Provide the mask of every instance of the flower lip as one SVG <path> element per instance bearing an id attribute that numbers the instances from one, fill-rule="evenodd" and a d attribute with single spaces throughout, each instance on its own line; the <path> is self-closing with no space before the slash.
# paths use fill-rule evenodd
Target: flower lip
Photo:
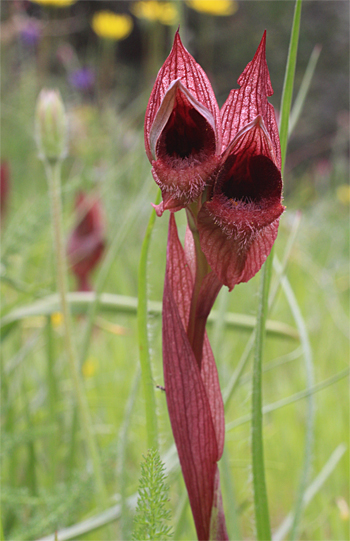
<path id="1" fill-rule="evenodd" d="M 179 77 L 170 84 L 165 94 L 152 124 L 149 135 L 150 148 L 153 160 L 157 159 L 157 155 L 158 143 L 171 117 L 173 117 L 173 126 L 176 121 L 174 117 L 176 114 L 176 105 L 181 101 L 186 104 L 189 111 L 189 115 L 183 116 L 177 123 L 178 128 L 180 128 L 181 119 L 184 122 L 181 145 L 185 144 L 186 135 L 185 130 L 188 120 L 192 125 L 197 123 L 198 129 L 197 137 L 200 133 L 200 130 L 204 128 L 206 123 L 212 128 L 215 142 L 215 151 L 218 152 L 219 150 L 217 142 L 218 141 L 216 125 L 213 115 L 204 105 L 200 103 L 182 83 Z M 189 154 L 188 150 L 175 152 L 181 157 L 186 157 L 182 154 Z"/>
<path id="2" fill-rule="evenodd" d="M 216 223 L 230 236 L 237 230 L 245 230 L 250 231 L 254 229 L 258 230 L 268 225 L 278 218 L 284 210 L 281 200 L 282 190 L 282 179 L 279 171 L 270 159 L 265 156 L 255 156 L 240 162 L 234 154 L 227 161 L 220 171 L 216 183 L 212 199 L 205 204 L 206 207 Z"/>

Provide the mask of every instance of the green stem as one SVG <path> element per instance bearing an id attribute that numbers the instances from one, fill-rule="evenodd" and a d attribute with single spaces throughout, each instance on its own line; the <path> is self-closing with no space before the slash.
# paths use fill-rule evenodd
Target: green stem
<path id="1" fill-rule="evenodd" d="M 258 541 L 270 541 L 271 535 L 267 495 L 265 477 L 263 442 L 262 411 L 262 363 L 265 329 L 265 324 L 268 307 L 268 295 L 271 276 L 273 251 L 272 250 L 262 270 L 259 305 L 257 317 L 257 323 L 255 337 L 255 347 L 253 367 L 252 408 L 252 452 L 253 474 L 254 498 L 257 535 Z"/>
<path id="2" fill-rule="evenodd" d="M 272 267 L 273 253 L 273 248 L 262 270 L 260 298 L 255 339 L 255 347 L 253 375 L 252 425 L 252 452 L 254 496 L 257 536 L 259 541 L 271 540 L 271 534 L 265 478 L 263 443 L 262 416 L 262 361 L 265 330 L 265 324 L 268 308 L 268 298 Z M 281 173 L 283 177 L 287 149 L 289 120 L 293 91 L 295 69 L 298 45 L 302 0 L 296 0 L 291 36 L 288 54 L 281 106 L 280 136 L 281 150 Z"/>
<path id="3" fill-rule="evenodd" d="M 290 538 L 293 541 L 297 539 L 303 508 L 303 499 L 309 478 L 312 460 L 313 435 L 314 427 L 314 405 L 313 394 L 310 394 L 307 399 L 306 431 L 303 462 L 294 511 L 294 515 Z M 295 296 L 288 279 L 285 275 L 282 279 L 282 286 L 292 313 L 299 330 L 304 357 L 306 372 L 307 392 L 314 387 L 314 372 L 312 351 L 305 323 Z M 279 270 L 280 265 L 276 256 L 274 263 Z"/>
<path id="4" fill-rule="evenodd" d="M 57 271 L 57 282 L 63 319 L 65 348 L 70 371 L 71 377 L 86 443 L 93 466 L 97 488 L 97 494 L 96 499 L 98 503 L 103 505 L 107 504 L 108 498 L 102 472 L 102 468 L 94 433 L 93 434 L 92 423 L 89 408 L 79 370 L 76 361 L 71 330 L 71 316 L 67 299 L 67 281 L 66 258 L 63 236 L 62 211 L 61 200 L 61 162 L 57 161 L 54 163 L 45 162 L 45 167 L 49 185 L 53 229 Z"/>
<path id="5" fill-rule="evenodd" d="M 149 449 L 158 449 L 158 433 L 157 422 L 156 403 L 149 348 L 148 332 L 147 279 L 147 266 L 148 254 L 151 236 L 156 217 L 155 210 L 152 210 L 142 247 L 138 275 L 138 304 L 137 313 L 138 337 L 141 372 L 145 402 L 146 423 L 147 435 L 147 444 Z M 157 196 L 156 205 L 160 202 L 161 193 L 159 189 Z"/>
<path id="6" fill-rule="evenodd" d="M 281 156 L 282 165 L 281 170 L 282 178 L 283 176 L 287 148 L 289 125 L 289 121 L 293 91 L 295 70 L 299 37 L 302 0 L 296 0 L 294 14 L 293 23 L 290 42 L 287 61 L 284 83 L 282 94 L 281 105 L 280 130 Z"/>
<path id="7" fill-rule="evenodd" d="M 46 322 L 47 354 L 47 361 L 48 393 L 49 409 L 51 422 L 56 428 L 57 420 L 56 406 L 57 400 L 57 390 L 55 374 L 54 372 L 55 360 L 53 342 L 53 335 L 51 321 L 51 317 L 47 315 Z M 55 434 L 50 439 L 50 453 L 51 463 L 50 467 L 51 485 L 53 488 L 55 485 L 55 471 L 57 459 L 57 448 L 58 444 L 57 437 L 58 430 L 55 430 Z"/>

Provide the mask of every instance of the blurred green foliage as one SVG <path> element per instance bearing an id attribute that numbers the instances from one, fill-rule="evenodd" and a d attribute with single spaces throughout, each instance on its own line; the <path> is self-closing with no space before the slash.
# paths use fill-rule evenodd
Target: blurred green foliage
<path id="1" fill-rule="evenodd" d="M 131 2 L 78 2 L 65 10 L 47 10 L 28 2 L 24 13 L 21 2 L 2 2 L 1 97 L 2 158 L 10 165 L 10 187 L 7 209 L 1 224 L 1 281 L 2 315 L 55 291 L 55 270 L 46 180 L 34 143 L 34 108 L 41 87 L 60 87 L 70 119 L 70 153 L 63 167 L 64 226 L 67 236 L 74 222 L 73 208 L 76 189 L 97 190 L 102 197 L 109 245 L 116 234 L 125 233 L 109 272 L 104 292 L 137 296 L 137 270 L 142 241 L 156 191 L 143 145 L 143 117 L 154 76 L 171 47 L 173 28 L 134 19 L 134 29 L 129 37 L 106 50 L 88 25 L 94 9 L 109 8 L 121 13 L 129 11 Z M 304 2 L 297 70 L 297 89 L 315 43 L 322 44 L 322 51 L 302 117 L 291 141 L 285 176 L 285 211 L 275 249 L 280 261 L 298 209 L 303 210 L 299 231 L 286 271 L 305 320 L 313 351 L 316 382 L 324 381 L 348 366 L 349 350 L 349 259 L 348 120 L 348 2 Z M 1 391 L 2 469 L 1 504 L 5 539 L 33 540 L 92 516 L 95 512 L 92 472 L 81 442 L 81 428 L 73 423 L 73 395 L 64 353 L 59 319 L 41 316 L 24 319 L 2 335 Z M 133 390 L 138 360 L 135 317 L 125 314 L 102 314 L 105 323 L 94 327 L 89 354 L 82 369 L 112 506 L 136 492 L 143 453 L 147 453 L 142 392 L 136 393 L 128 414 L 124 412 Z M 188 48 L 209 73 L 221 104 L 254 52 L 263 32 L 267 28 L 267 57 L 275 94 L 271 101 L 278 107 L 282 86 L 293 5 L 288 1 L 240 1 L 238 11 L 230 17 L 214 18 L 195 12 L 180 2 L 181 32 Z M 265 415 L 265 453 L 272 528 L 276 529 L 293 506 L 302 459 L 305 430 L 305 404 L 303 400 Z M 349 538 L 348 457 L 343 458 L 306 510 L 301 525 L 300 540 L 341 540 Z M 315 395 L 316 412 L 312 479 L 320 471 L 338 444 L 348 441 L 349 411 L 348 382 L 344 379 Z M 266 343 L 265 368 L 275 360 L 279 362 L 264 374 L 264 402 L 271 403 L 305 389 L 305 372 L 298 342 L 269 336 Z M 243 424 L 227 433 L 226 448 L 235 489 L 242 539 L 253 537 L 249 424 Z M 148 266 L 150 299 L 161 301 L 164 274 L 167 218 L 156 219 Z M 246 332 L 227 327 L 215 353 L 224 390 L 250 337 Z M 179 519 L 184 483 L 168 457 L 171 508 L 179 539 L 193 539 L 194 527 L 186 509 Z M 60 60 L 63 45 L 69 45 L 80 65 L 93 68 L 97 80 L 87 92 L 70 85 L 69 71 Z M 239 286 L 228 296 L 228 310 L 255 316 L 259 277 Z M 250 375 L 248 367 L 225 414 L 228 423 L 250 413 Z M 34 47 L 27 44 L 12 19 L 19 15 L 39 18 L 48 30 Z M 149 322 L 155 385 L 162 385 L 160 318 L 153 317 Z M 157 391 L 162 460 L 173 443 L 163 391 Z M 270 317 L 295 326 L 285 295 L 281 291 Z M 84 535 L 84 539 L 107 539 L 111 536 L 105 527 Z M 84 316 L 74 318 L 74 334 L 78 343 L 84 331 Z M 102 61 L 113 70 L 111 80 L 101 82 L 99 71 Z M 111 524 L 114 539 L 121 539 L 121 525 L 117 520 Z M 127 334 L 120 334 L 105 322 L 127 328 Z M 185 232 L 185 217 L 177 217 L 181 234 Z M 224 491 L 224 504 L 229 514 L 230 500 Z M 124 454 L 120 450 L 121 436 L 125 442 Z"/>

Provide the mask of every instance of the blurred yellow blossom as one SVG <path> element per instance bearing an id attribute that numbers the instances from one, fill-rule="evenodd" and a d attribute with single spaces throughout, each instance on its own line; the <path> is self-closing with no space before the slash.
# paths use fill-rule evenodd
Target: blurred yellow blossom
<path id="1" fill-rule="evenodd" d="M 63 322 L 63 314 L 60 312 L 55 312 L 51 314 L 51 323 L 54 328 L 57 328 L 61 326 Z"/>
<path id="2" fill-rule="evenodd" d="M 96 372 L 98 365 L 98 363 L 96 359 L 92 357 L 90 357 L 83 363 L 82 367 L 82 371 L 83 375 L 85 378 L 92 377 Z"/>
<path id="3" fill-rule="evenodd" d="M 78 0 L 31 0 L 34 2 L 38 4 L 43 5 L 59 7 L 64 7 L 69 6 L 75 3 Z"/>
<path id="4" fill-rule="evenodd" d="M 133 20 L 129 15 L 117 14 L 110 11 L 99 11 L 94 14 L 91 25 L 94 31 L 99 37 L 117 41 L 122 40 L 129 36 L 133 28 Z"/>
<path id="5" fill-rule="evenodd" d="M 139 1 L 134 4 L 131 9 L 134 15 L 140 18 L 146 19 L 150 21 L 158 21 L 165 25 L 171 25 L 175 24 L 178 20 L 178 12 L 175 6 L 170 2 L 159 2 L 155 0 L 142 0 L 144 1 Z"/>
<path id="6" fill-rule="evenodd" d="M 346 205 L 350 204 L 350 186 L 347 184 L 343 184 L 339 186 L 338 185 L 336 192 L 337 198 L 342 204 Z"/>
<path id="7" fill-rule="evenodd" d="M 336 503 L 340 512 L 340 516 L 342 520 L 347 521 L 349 520 L 349 515 L 350 515 L 349 511 L 349 507 L 347 502 L 346 501 L 343 497 L 340 497 L 336 499 Z"/>
<path id="8" fill-rule="evenodd" d="M 238 8 L 238 3 L 234 0 L 187 0 L 187 5 L 193 9 L 197 11 L 212 15 L 221 16 L 226 16 L 234 14 Z"/>

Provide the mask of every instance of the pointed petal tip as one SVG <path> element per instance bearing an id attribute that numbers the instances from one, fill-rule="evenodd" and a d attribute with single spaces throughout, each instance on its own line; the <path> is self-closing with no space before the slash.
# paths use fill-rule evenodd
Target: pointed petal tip
<path id="1" fill-rule="evenodd" d="M 161 203 L 157 205 L 153 203 L 151 203 L 151 204 L 154 209 L 156 213 L 157 217 L 161 217 L 164 211 L 164 209 L 163 200 Z"/>
<path id="2" fill-rule="evenodd" d="M 173 48 L 177 46 L 182 46 L 180 47 L 184 48 L 184 46 L 181 39 L 180 32 L 180 25 L 179 25 L 175 33 L 174 38 L 173 44 Z"/>

